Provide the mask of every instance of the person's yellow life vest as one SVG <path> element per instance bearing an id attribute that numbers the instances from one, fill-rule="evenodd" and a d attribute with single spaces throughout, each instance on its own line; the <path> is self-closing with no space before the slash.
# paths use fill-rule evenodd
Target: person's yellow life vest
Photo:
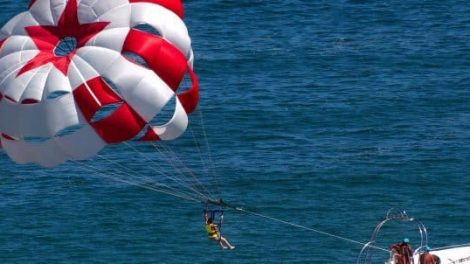
<path id="1" fill-rule="evenodd" d="M 215 224 L 206 224 L 205 228 L 207 233 L 208 233 L 208 236 L 212 238 L 217 238 L 218 234 L 217 229 Z"/>

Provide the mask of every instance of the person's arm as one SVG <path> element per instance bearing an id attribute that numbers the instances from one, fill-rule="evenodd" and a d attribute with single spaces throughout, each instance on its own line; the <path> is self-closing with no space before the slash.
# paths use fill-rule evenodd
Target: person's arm
<path id="1" fill-rule="evenodd" d="M 219 227 L 217 224 L 214 223 L 212 224 L 215 230 L 218 234 L 220 234 Z"/>
<path id="2" fill-rule="evenodd" d="M 208 218 L 208 216 L 206 212 L 204 215 L 204 220 L 205 224 L 207 224 Z"/>

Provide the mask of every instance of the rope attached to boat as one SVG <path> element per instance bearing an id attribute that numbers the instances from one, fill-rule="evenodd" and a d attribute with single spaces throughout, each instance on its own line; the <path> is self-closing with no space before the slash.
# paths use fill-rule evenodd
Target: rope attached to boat
<path id="1" fill-rule="evenodd" d="M 287 225 L 297 228 L 316 233 L 331 237 L 348 242 L 358 244 L 364 246 L 367 244 L 362 242 L 344 237 L 327 232 L 316 229 L 302 225 L 287 221 L 269 216 L 255 212 L 251 211 L 238 207 L 228 207 L 228 208 L 248 214 L 256 216 Z M 386 249 L 379 247 L 371 245 L 369 245 L 369 247 L 384 251 L 389 253 L 390 251 Z"/>

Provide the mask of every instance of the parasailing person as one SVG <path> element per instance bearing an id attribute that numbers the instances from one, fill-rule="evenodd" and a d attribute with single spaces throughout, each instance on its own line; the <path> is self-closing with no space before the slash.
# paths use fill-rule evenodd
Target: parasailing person
<path id="1" fill-rule="evenodd" d="M 216 240 L 223 249 L 228 249 L 233 250 L 235 247 L 232 245 L 230 243 L 226 238 L 221 235 L 220 228 L 222 224 L 223 220 L 223 210 L 207 210 L 207 207 L 205 211 L 204 209 L 204 215 L 205 229 L 210 239 Z M 214 222 L 217 213 L 220 213 L 219 219 L 220 219 L 218 224 Z M 221 200 L 216 202 L 216 203 L 221 205 L 226 204 Z"/>

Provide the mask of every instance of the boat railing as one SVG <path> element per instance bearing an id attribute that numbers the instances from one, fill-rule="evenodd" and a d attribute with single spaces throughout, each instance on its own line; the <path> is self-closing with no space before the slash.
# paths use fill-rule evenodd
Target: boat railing
<path id="1" fill-rule="evenodd" d="M 428 243 L 428 237 L 427 230 L 424 224 L 420 221 L 414 218 L 407 215 L 406 211 L 401 209 L 392 208 L 387 211 L 384 219 L 376 226 L 373 232 L 369 241 L 363 246 L 357 259 L 357 264 L 368 264 L 372 262 L 373 253 L 373 249 L 377 249 L 377 239 L 380 232 L 383 226 L 389 222 L 393 221 L 397 222 L 412 223 L 417 224 L 418 229 L 421 237 L 420 245 L 415 252 L 421 251 Z M 394 259 L 392 255 L 390 255 L 390 259 Z"/>

